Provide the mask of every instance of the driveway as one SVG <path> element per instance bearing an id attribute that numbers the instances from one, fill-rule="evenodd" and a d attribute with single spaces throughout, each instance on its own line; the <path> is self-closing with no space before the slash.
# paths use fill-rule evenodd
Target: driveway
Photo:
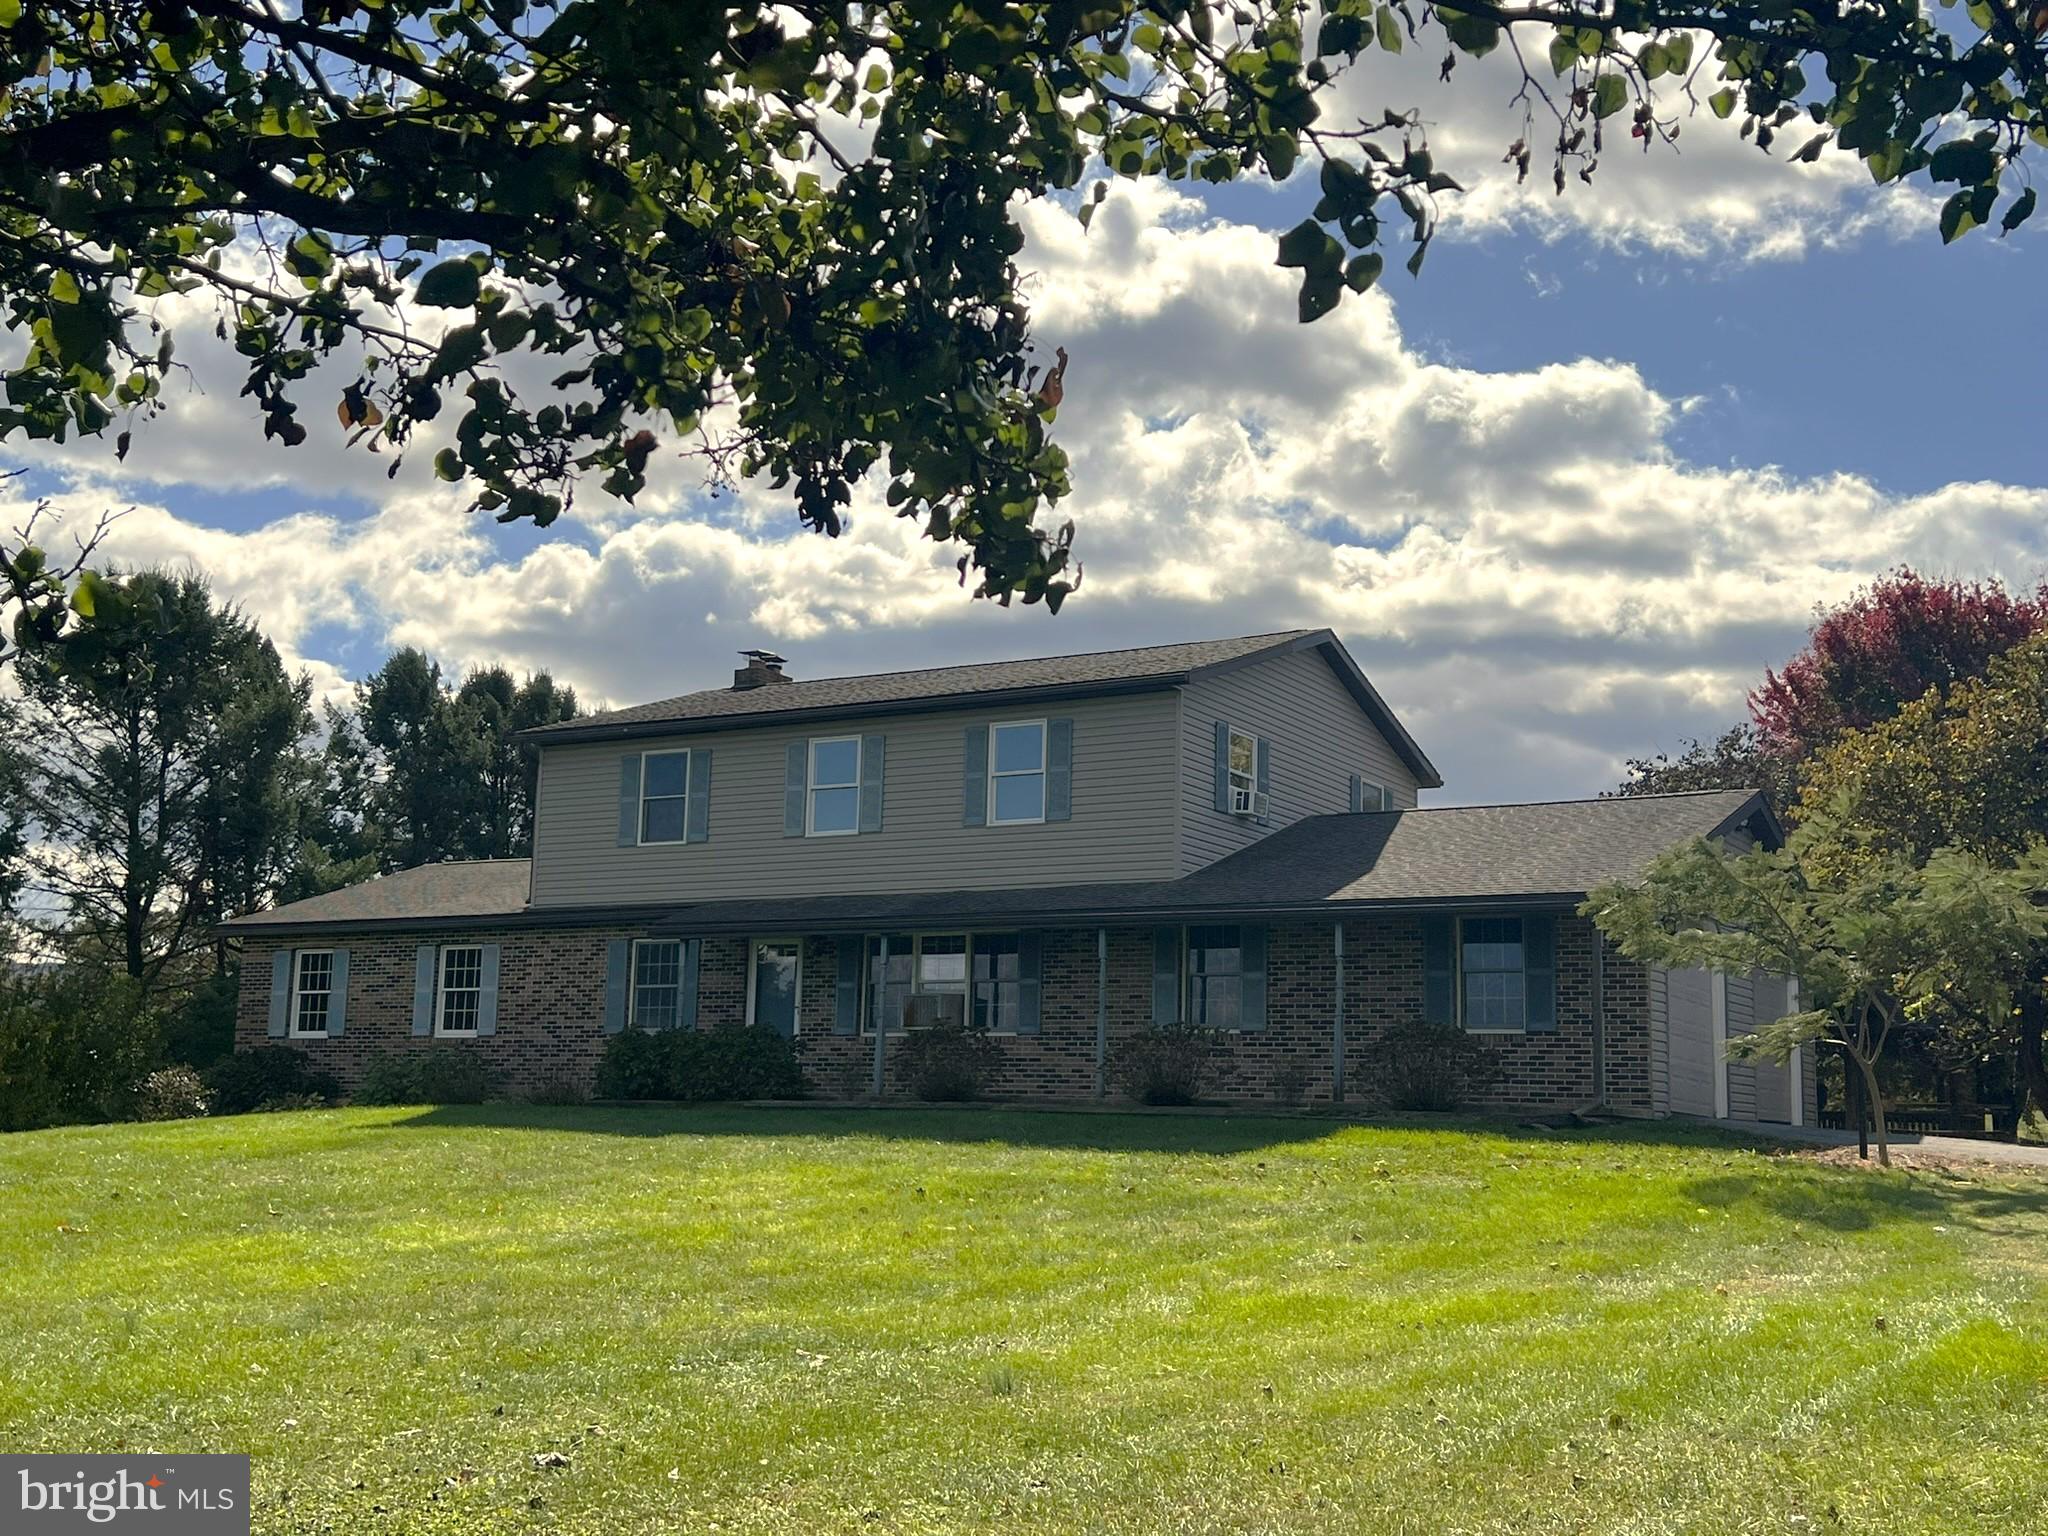
<path id="1" fill-rule="evenodd" d="M 2033 1167 L 2048 1168 L 2048 1144 L 2014 1143 L 1908 1132 L 1892 1132 L 1889 1140 L 1893 1149 L 1913 1149 L 1944 1158 Z M 1744 1133 L 1778 1140 L 1827 1146 L 1854 1146 L 1859 1138 L 1852 1132 L 1813 1127 L 1797 1127 L 1785 1124 L 1728 1119 L 1711 1122 Z"/>

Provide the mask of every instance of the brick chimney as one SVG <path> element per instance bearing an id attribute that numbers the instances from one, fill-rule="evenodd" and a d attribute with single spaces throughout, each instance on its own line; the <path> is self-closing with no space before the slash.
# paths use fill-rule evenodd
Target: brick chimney
<path id="1" fill-rule="evenodd" d="M 734 671 L 733 691 L 744 691 L 767 685 L 786 684 L 792 681 L 782 670 L 785 658 L 770 651 L 755 649 L 740 652 L 748 664 Z"/>

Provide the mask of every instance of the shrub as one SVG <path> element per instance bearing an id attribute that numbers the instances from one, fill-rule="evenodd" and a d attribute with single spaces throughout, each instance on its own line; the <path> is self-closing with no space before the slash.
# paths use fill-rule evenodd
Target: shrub
<path id="1" fill-rule="evenodd" d="M 565 1072 L 557 1072 L 543 1079 L 523 1096 L 527 1103 L 548 1106 L 573 1106 L 587 1103 L 590 1096 L 587 1087 L 580 1078 Z"/>
<path id="2" fill-rule="evenodd" d="M 432 1049 L 377 1056 L 367 1063 L 353 1097 L 356 1102 L 371 1105 L 419 1104 L 479 1104 L 499 1095 L 503 1076 L 491 1069 L 475 1051 Z"/>
<path id="3" fill-rule="evenodd" d="M 609 1040 L 597 1071 L 595 1090 L 599 1097 L 617 1099 L 655 1099 L 694 1102 L 800 1097 L 804 1085 L 793 1043 L 771 1029 L 750 1026 L 707 1030 L 627 1031 Z"/>
<path id="4" fill-rule="evenodd" d="M 1380 1038 L 1367 1074 L 1376 1093 L 1388 1106 L 1396 1109 L 1440 1112 L 1454 1110 L 1485 1094 L 1501 1080 L 1502 1070 L 1497 1051 L 1459 1026 L 1413 1019 L 1389 1028 Z"/>
<path id="5" fill-rule="evenodd" d="M 1148 1106 L 1195 1105 L 1214 1079 L 1219 1061 L 1227 1056 L 1221 1033 L 1190 1024 L 1151 1025 L 1119 1043 L 1109 1063 L 1112 1078 L 1130 1098 Z"/>
<path id="6" fill-rule="evenodd" d="M 164 1026 L 164 1055 L 169 1062 L 186 1064 L 204 1071 L 233 1052 L 239 990 L 239 967 L 231 967 L 220 974 L 208 976 L 168 1012 Z"/>
<path id="7" fill-rule="evenodd" d="M 232 1053 L 206 1070 L 202 1077 L 212 1097 L 213 1114 L 246 1114 L 276 1099 L 310 1097 L 328 1103 L 340 1097 L 340 1082 L 331 1074 L 316 1070 L 305 1052 L 287 1045 L 264 1045 Z"/>
<path id="8" fill-rule="evenodd" d="M 0 964 L 0 1130 L 30 1129 L 65 1123 L 124 1118 L 132 1111 L 138 1085 L 158 1059 L 160 1019 L 144 1005 L 138 987 L 126 976 L 77 965 L 47 972 L 19 971 Z"/>
<path id="9" fill-rule="evenodd" d="M 199 1072 L 187 1065 L 179 1064 L 156 1070 L 143 1079 L 136 1092 L 133 1113 L 135 1119 L 143 1121 L 162 1121 L 203 1116 L 208 1112 L 209 1096 Z"/>
<path id="10" fill-rule="evenodd" d="M 1299 1108 L 1307 1098 L 1310 1075 L 1307 1069 L 1298 1063 L 1288 1063 L 1275 1070 L 1270 1081 L 1275 1102 L 1283 1107 Z"/>
<path id="11" fill-rule="evenodd" d="M 254 1113 L 272 1113 L 332 1108 L 332 1100 L 317 1094 L 305 1093 L 289 1093 L 265 1100 L 255 1106 Z"/>
<path id="12" fill-rule="evenodd" d="M 928 1102 L 964 1102 L 978 1099 L 1001 1066 L 1003 1049 L 984 1028 L 962 1024 L 942 1024 L 911 1031 L 896 1043 L 891 1057 L 897 1077 L 917 1099 Z"/>

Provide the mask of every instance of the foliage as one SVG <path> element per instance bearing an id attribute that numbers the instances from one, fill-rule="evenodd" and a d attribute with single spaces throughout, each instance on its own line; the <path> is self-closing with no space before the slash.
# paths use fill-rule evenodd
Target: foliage
<path id="1" fill-rule="evenodd" d="M 1457 1025 L 1430 1022 L 1419 1018 L 1409 1018 L 1388 1028 L 1378 1037 L 1365 1074 L 1374 1096 L 1391 1108 L 1410 1111 L 1450 1112 L 1479 1100 L 1500 1083 L 1503 1073 L 1498 1051 Z"/>
<path id="2" fill-rule="evenodd" d="M 982 1026 L 944 1023 L 910 1031 L 894 1042 L 889 1058 L 899 1082 L 917 1099 L 927 1102 L 962 1102 L 980 1099 L 1002 1066 L 1003 1048 Z"/>
<path id="3" fill-rule="evenodd" d="M 294 1112 L 329 1108 L 336 1102 L 326 1095 L 312 1092 L 279 1094 L 265 1099 L 255 1105 L 252 1112 L 259 1114 Z"/>
<path id="4" fill-rule="evenodd" d="M 749 1026 L 701 1030 L 679 1029 L 651 1032 L 628 1030 L 609 1039 L 597 1070 L 594 1091 L 598 1098 L 692 1102 L 735 1101 L 802 1097 L 803 1084 L 793 1044 L 773 1029 Z"/>
<path id="5" fill-rule="evenodd" d="M 205 976 L 185 995 L 166 1007 L 164 1027 L 164 1054 L 169 1061 L 204 1069 L 232 1053 L 239 1000 L 240 966 L 237 960 L 221 971 Z"/>
<path id="6" fill-rule="evenodd" d="M 72 1122 L 124 1118 L 132 1109 L 136 1087 L 155 1062 L 158 1049 L 158 1021 L 131 978 L 77 965 L 53 971 L 23 971 L 0 965 L 0 1132 Z"/>
<path id="7" fill-rule="evenodd" d="M 0 187 L 5 193 L 0 289 L 27 348 L 7 373 L 0 431 L 61 440 L 168 408 L 177 311 L 154 300 L 195 289 L 213 298 L 268 438 L 296 446 L 331 412 L 350 440 L 399 455 L 451 424 L 433 467 L 501 519 L 555 520 L 579 475 L 631 499 L 662 443 L 708 433 L 712 466 L 789 485 L 804 524 L 837 534 L 860 480 L 881 467 L 887 506 L 961 549 L 984 594 L 1058 604 L 1073 584 L 1068 530 L 1040 531 L 1033 517 L 1067 492 L 1067 459 L 1048 436 L 1062 373 L 1034 365 L 1019 268 L 1018 203 L 1068 193 L 1091 174 L 1218 182 L 1290 175 L 1305 152 L 1316 162 L 1320 201 L 1277 242 L 1279 264 L 1300 271 L 1299 315 L 1311 321 L 1375 282 L 1404 234 L 1417 271 L 1452 180 L 1432 163 L 1417 103 L 1393 102 L 1343 125 L 1323 114 L 1332 87 L 1367 50 L 1442 49 L 1442 74 L 1501 45 L 1548 63 L 1551 81 L 1522 70 L 1526 131 L 1505 152 L 1522 177 L 1542 157 L 1559 192 L 1611 150 L 1676 142 L 1675 98 L 1716 83 L 1708 105 L 1766 152 L 1797 131 L 1796 161 L 1840 145 L 1882 182 L 1916 178 L 1949 192 L 1938 221 L 1945 240 L 1988 221 L 2048 110 L 2041 32 L 2002 0 L 1981 0 L 1958 28 L 1905 5 L 1818 10 L 1663 0 L 1442 7 L 1423 0 L 1167 0 L 962 6 L 954 0 L 623 7 L 600 0 L 341 0 L 295 9 L 219 0 L 164 5 L 0 2 Z M 2029 187 L 2004 205 L 2006 230 L 2033 212 Z"/>
<path id="8" fill-rule="evenodd" d="M 581 1078 L 567 1072 L 554 1072 L 543 1079 L 521 1096 L 526 1103 L 560 1107 L 581 1105 L 589 1102 L 590 1094 L 588 1086 Z"/>
<path id="9" fill-rule="evenodd" d="M 500 1096 L 504 1075 L 491 1067 L 479 1052 L 459 1048 L 391 1052 L 375 1056 L 366 1063 L 352 1097 L 355 1102 L 372 1105 L 423 1104 L 480 1104 Z"/>
<path id="10" fill-rule="evenodd" d="M 139 1121 L 162 1121 L 205 1116 L 209 1109 L 209 1095 L 199 1073 L 191 1066 L 180 1064 L 159 1068 L 143 1079 L 136 1092 L 132 1116 Z"/>
<path id="11" fill-rule="evenodd" d="M 1727 789 L 1764 789 L 1778 809 L 1790 805 L 1796 793 L 1795 763 L 1765 751 L 1754 727 L 1747 723 L 1734 725 L 1710 743 L 1690 738 L 1675 757 L 1664 753 L 1627 759 L 1625 780 L 1613 793 L 1621 797 Z"/>
<path id="12" fill-rule="evenodd" d="M 2041 1409 L 2048 1191 L 2030 1169 L 1893 1176 L 1759 1151 L 1730 1136 L 1667 1122 L 1529 1134 L 1491 1127 L 1339 1124 L 1290 1117 L 647 1106 L 554 1110 L 506 1107 L 360 1110 L 0 1137 L 0 1357 L 10 1362 L 0 1428 L 15 1451 L 111 1452 L 149 1423 L 168 1452 L 233 1438 L 256 1455 L 264 1536 L 403 1531 L 406 1536 L 657 1536 L 719 1524 L 726 1533 L 1162 1536 L 1169 1532 L 1390 1536 L 1396 1532 L 2017 1536 L 2038 1531 L 2048 1419 Z M 571 1464 L 534 1472 L 532 1454 L 558 1447 Z"/>
<path id="13" fill-rule="evenodd" d="M 2048 915 L 2035 902 L 2048 887 L 2048 846 L 2037 842 L 2009 866 L 1999 867 L 1961 849 L 1944 848 L 1922 862 L 1867 846 L 1855 861 L 1838 860 L 1834 850 L 1856 830 L 1816 815 L 1803 822 L 1782 851 L 1759 848 L 1738 856 L 1701 839 L 1662 854 L 1639 883 L 1604 885 L 1581 907 L 1630 959 L 1677 968 L 1707 967 L 1797 978 L 1803 1011 L 1767 1022 L 1732 1044 L 1730 1053 L 1783 1061 L 1810 1040 L 1835 1043 L 1855 1062 L 1876 1111 L 1880 1156 L 1889 1163 L 1882 1094 L 1874 1068 L 1895 1029 L 1933 1026 L 1950 1011 L 1997 1012 L 2006 1005 L 2014 956 L 2048 938 Z"/>
<path id="14" fill-rule="evenodd" d="M 1225 1035 L 1218 1031 L 1184 1023 L 1147 1025 L 1117 1043 L 1109 1060 L 1109 1077 L 1135 1102 L 1152 1106 L 1184 1106 L 1196 1104 L 1216 1079 L 1220 1061 L 1228 1055 Z"/>
<path id="15" fill-rule="evenodd" d="M 215 1114 L 243 1114 L 282 1098 L 313 1097 L 327 1103 L 341 1097 L 340 1083 L 332 1074 L 316 1069 L 306 1052 L 288 1045 L 268 1044 L 237 1051 L 217 1061 L 202 1074 Z"/>

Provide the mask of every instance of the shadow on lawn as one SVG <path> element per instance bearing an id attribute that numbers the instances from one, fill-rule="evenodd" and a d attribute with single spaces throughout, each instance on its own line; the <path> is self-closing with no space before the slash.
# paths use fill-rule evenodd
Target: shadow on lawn
<path id="1" fill-rule="evenodd" d="M 1788 1162 L 1775 1165 L 1769 1172 L 1723 1174 L 1694 1180 L 1685 1187 L 1687 1196 L 1708 1209 L 1760 1209 L 1782 1219 L 1841 1232 L 1854 1232 L 1899 1222 L 1944 1223 L 2010 1235 L 2038 1233 L 2048 1217 L 2048 1182 L 1990 1183 L 1917 1171 L 1885 1174 L 1869 1170 Z"/>

